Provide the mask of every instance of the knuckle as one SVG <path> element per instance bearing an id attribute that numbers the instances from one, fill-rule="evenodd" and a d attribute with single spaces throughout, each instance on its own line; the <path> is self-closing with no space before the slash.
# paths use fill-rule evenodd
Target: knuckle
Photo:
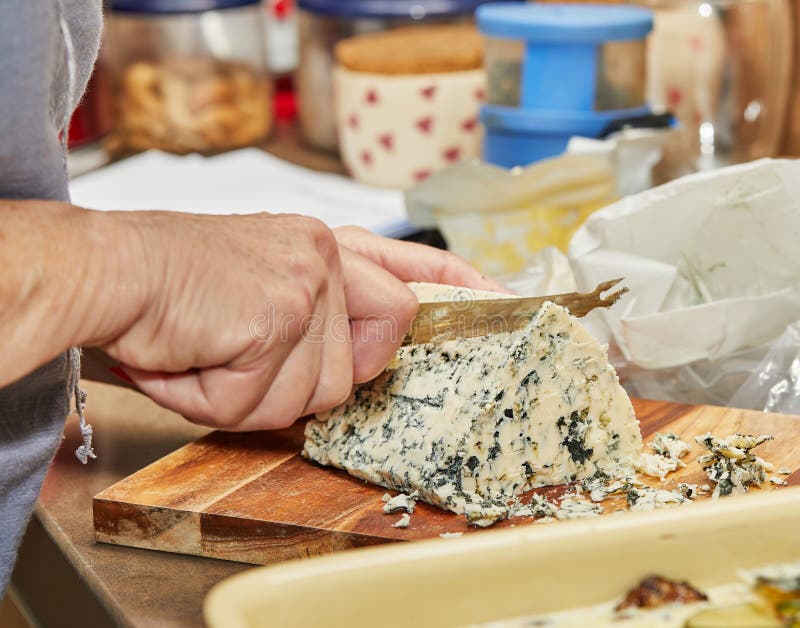
<path id="1" fill-rule="evenodd" d="M 285 429 L 292 426 L 294 424 L 298 417 L 292 414 L 278 414 L 271 416 L 265 417 L 264 425 L 269 429 Z"/>
<path id="2" fill-rule="evenodd" d="M 413 292 L 408 288 L 403 286 L 402 296 L 399 296 L 395 305 L 395 314 L 398 318 L 398 322 L 403 328 L 407 328 L 419 310 L 419 303 Z"/>
<path id="3" fill-rule="evenodd" d="M 293 275 L 293 279 L 298 279 L 316 288 L 327 278 L 328 267 L 326 261 L 319 251 L 308 248 L 298 252 L 294 257 L 291 263 L 291 268 Z"/>
<path id="4" fill-rule="evenodd" d="M 313 218 L 306 218 L 306 227 L 308 235 L 313 243 L 313 247 L 317 253 L 322 257 L 324 261 L 329 263 L 338 259 L 338 242 L 333 231 L 320 220 Z"/>
<path id="5" fill-rule="evenodd" d="M 247 411 L 243 408 L 238 408 L 234 406 L 226 406 L 213 413 L 210 423 L 212 427 L 227 431 L 235 431 L 237 427 L 241 425 L 247 416 Z"/>
<path id="6" fill-rule="evenodd" d="M 332 407 L 338 406 L 344 403 L 350 396 L 352 392 L 352 378 L 344 379 L 346 378 L 337 378 L 342 382 L 338 385 L 338 389 L 334 389 L 331 394 Z"/>
<path id="7" fill-rule="evenodd" d="M 365 228 L 360 226 L 352 225 L 347 225 L 345 226 L 341 226 L 334 229 L 334 233 L 338 236 L 360 236 L 371 235 L 372 232 Z"/>
<path id="8" fill-rule="evenodd" d="M 251 417 L 251 421 L 258 425 L 259 429 L 284 429 L 293 425 L 299 417 L 302 410 L 302 405 L 298 405 L 298 400 L 286 399 L 280 401 L 276 400 L 273 402 L 273 395 L 266 397 L 257 412 Z"/>
<path id="9" fill-rule="evenodd" d="M 319 219 L 311 217 L 302 217 L 301 219 L 303 228 L 308 236 L 315 242 L 324 242 L 333 239 L 333 233 L 327 225 Z"/>
<path id="10" fill-rule="evenodd" d="M 286 295 L 288 303 L 287 305 L 290 312 L 300 318 L 307 316 L 314 312 L 315 308 L 317 290 L 305 283 L 300 283 Z"/>
<path id="11" fill-rule="evenodd" d="M 320 406 L 325 410 L 333 408 L 342 404 L 349 398 L 352 390 L 352 377 L 345 377 L 342 373 L 337 374 L 333 373 L 326 383 L 325 388 L 320 395 Z"/>

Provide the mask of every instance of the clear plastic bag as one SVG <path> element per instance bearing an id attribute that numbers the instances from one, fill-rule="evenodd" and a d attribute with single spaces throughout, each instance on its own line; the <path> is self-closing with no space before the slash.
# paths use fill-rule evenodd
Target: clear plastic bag
<path id="1" fill-rule="evenodd" d="M 771 347 L 762 360 L 726 405 L 743 408 L 757 409 L 767 412 L 775 412 L 800 415 L 800 320 L 788 326 L 786 330 Z"/>

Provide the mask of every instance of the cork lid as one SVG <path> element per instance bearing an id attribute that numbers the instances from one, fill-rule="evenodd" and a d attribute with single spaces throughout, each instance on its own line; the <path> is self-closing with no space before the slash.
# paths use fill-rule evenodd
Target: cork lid
<path id="1" fill-rule="evenodd" d="M 473 70 L 482 66 L 483 39 L 474 26 L 467 24 L 413 26 L 357 36 L 341 41 L 335 48 L 336 59 L 343 67 L 353 71 L 380 74 L 425 74 Z"/>

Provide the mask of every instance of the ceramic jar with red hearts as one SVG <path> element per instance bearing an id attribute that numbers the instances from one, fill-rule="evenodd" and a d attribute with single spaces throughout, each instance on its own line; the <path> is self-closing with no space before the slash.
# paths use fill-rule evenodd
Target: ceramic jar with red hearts
<path id="1" fill-rule="evenodd" d="M 338 63 L 334 79 L 335 106 L 341 156 L 353 177 L 367 184 L 387 187 L 408 188 L 450 164 L 480 156 L 481 135 L 477 116 L 485 93 L 485 74 L 481 66 L 482 52 L 480 38 L 471 26 L 416 27 L 357 37 L 341 43 L 336 49 Z"/>

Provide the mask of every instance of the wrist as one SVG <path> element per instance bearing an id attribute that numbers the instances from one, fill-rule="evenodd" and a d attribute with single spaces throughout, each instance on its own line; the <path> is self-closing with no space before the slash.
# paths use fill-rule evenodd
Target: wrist
<path id="1" fill-rule="evenodd" d="M 79 295 L 84 323 L 74 341 L 76 345 L 105 345 L 113 341 L 131 327 L 146 310 L 154 294 L 154 272 L 163 264 L 154 259 L 160 239 L 158 233 L 148 229 L 144 214 L 137 212 L 106 212 L 81 210 L 82 214 L 81 239 L 86 255 L 83 276 L 85 280 Z"/>

